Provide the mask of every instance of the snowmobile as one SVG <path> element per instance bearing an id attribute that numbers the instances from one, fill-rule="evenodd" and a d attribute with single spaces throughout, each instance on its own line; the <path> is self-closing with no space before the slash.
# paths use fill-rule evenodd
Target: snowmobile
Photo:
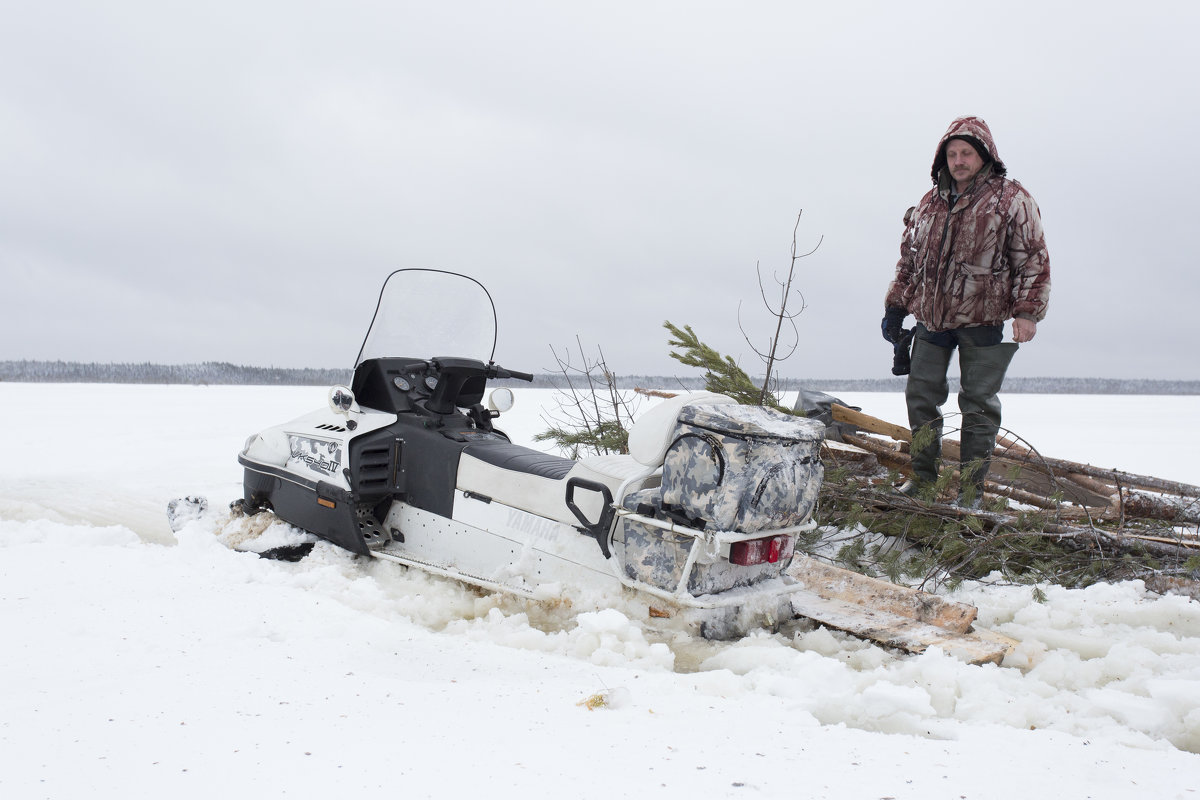
<path id="1" fill-rule="evenodd" d="M 392 561 L 479 586 L 543 600 L 586 589 L 642 593 L 657 615 L 677 617 L 707 638 L 731 638 L 757 627 L 773 627 L 796 616 L 788 597 L 801 587 L 785 570 L 793 560 L 798 535 L 808 530 L 822 479 L 819 451 L 824 429 L 820 423 L 734 402 L 721 394 L 691 393 L 664 400 L 639 417 L 629 432 L 629 454 L 568 459 L 513 443 L 494 421 L 513 404 L 513 391 L 495 381 L 532 381 L 533 376 L 494 363 L 497 321 L 492 295 L 472 277 L 434 269 L 401 269 L 386 277 L 349 385 L 330 388 L 327 407 L 249 437 L 238 459 L 244 470 L 242 510 L 267 512 L 358 555 Z"/>

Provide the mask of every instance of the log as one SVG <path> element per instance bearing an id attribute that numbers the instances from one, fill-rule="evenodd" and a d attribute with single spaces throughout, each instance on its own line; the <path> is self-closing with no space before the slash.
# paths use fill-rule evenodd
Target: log
<path id="1" fill-rule="evenodd" d="M 906 442 L 911 442 L 911 431 L 906 427 L 893 424 L 838 404 L 832 404 L 831 413 L 834 421 L 846 423 L 870 432 L 886 436 L 897 441 Z"/>
<path id="2" fill-rule="evenodd" d="M 1081 505 L 1100 507 L 1111 505 L 1114 489 L 1085 487 L 1064 477 L 1073 472 L 1095 477 L 1085 469 L 1061 469 L 1062 475 L 1057 475 L 1050 469 L 1052 460 L 1043 458 L 1034 451 L 1020 445 L 1007 437 L 1000 436 L 992 457 L 999 459 L 1007 459 L 1012 463 L 1035 468 L 1035 473 L 1051 478 L 1050 482 L 1036 478 L 1009 480 L 1000 460 L 993 464 L 989 474 L 995 482 L 1025 484 L 1024 489 L 1047 495 L 1062 491 L 1064 498 Z M 864 430 L 891 438 L 897 441 L 911 443 L 911 430 L 837 404 L 832 404 L 833 420 L 854 425 Z M 956 460 L 960 457 L 959 442 L 946 437 L 943 441 L 943 452 L 948 459 Z M 1065 465 L 1073 462 L 1060 462 Z"/>
<path id="3" fill-rule="evenodd" d="M 1015 480 L 1009 478 L 1004 463 L 998 459 L 989 468 L 989 480 L 997 486 L 1012 486 L 1011 491 L 994 490 L 994 493 L 1011 496 L 1016 500 L 1043 508 L 1051 508 L 1058 504 L 1048 496 L 1062 490 L 1064 498 L 1082 505 L 1107 507 L 1112 504 L 1110 498 L 1062 481 L 1057 481 L 1044 473 L 1033 469 L 1026 469 L 1025 474 Z M 843 433 L 843 439 L 847 442 L 875 454 L 881 463 L 906 475 L 912 475 L 910 457 L 905 453 L 888 447 L 867 437 Z M 960 454 L 958 442 L 948 439 L 943 441 L 943 451 L 948 460 L 957 461 Z"/>
<path id="4" fill-rule="evenodd" d="M 1200 550 L 1200 540 L 1159 536 L 1153 536 L 1142 534 L 1127 534 L 1128 537 L 1142 541 L 1153 542 L 1191 549 L 1196 549 Z"/>
<path id="5" fill-rule="evenodd" d="M 1186 559 L 1192 555 L 1190 551 L 1200 546 L 1190 541 L 1145 535 L 1124 530 L 1108 531 L 1092 528 L 1048 524 L 1043 527 L 1043 533 L 1089 545 L 1093 542 L 1122 552 L 1139 548 L 1162 557 Z"/>
<path id="6" fill-rule="evenodd" d="M 1003 434 L 1003 432 L 997 435 L 997 446 L 1002 447 L 1006 450 L 1027 454 L 1031 454 L 1034 452 Z"/>
<path id="7" fill-rule="evenodd" d="M 849 443 L 838 442 L 826 439 L 821 445 L 821 457 L 836 462 L 840 461 L 863 462 L 872 467 L 877 461 L 876 457 L 870 452 L 863 448 L 855 446 Z"/>
<path id="8" fill-rule="evenodd" d="M 895 469 L 905 474 L 911 474 L 911 459 L 906 455 L 870 438 L 851 434 L 843 434 L 843 438 L 847 444 L 852 444 L 874 455 L 886 467 Z"/>
<path id="9" fill-rule="evenodd" d="M 1097 493 L 1066 478 L 1038 468 L 1036 462 L 1014 460 L 997 448 L 993 453 L 992 461 L 989 467 L 989 479 L 996 483 L 1010 485 L 1043 497 L 1047 502 L 1054 503 L 1049 497 L 1060 493 L 1064 500 L 1078 505 L 1103 508 L 1112 505 L 1111 492 L 1103 494 Z M 943 453 L 947 459 L 959 461 L 961 454 L 959 441 L 947 438 L 943 443 Z M 1008 476 L 1014 465 L 1021 468 L 1016 478 Z"/>
<path id="10" fill-rule="evenodd" d="M 1078 473 L 1071 473 L 1065 477 L 1071 482 L 1088 489 L 1101 496 L 1106 496 L 1110 498 L 1110 502 L 1114 503 L 1118 502 L 1118 492 L 1116 487 L 1094 478 Z"/>
<path id="11" fill-rule="evenodd" d="M 1051 510 L 1060 507 L 1058 503 L 1044 496 L 1007 485 L 994 483 L 990 480 L 985 482 L 985 493 L 1004 496 L 1016 501 L 1047 510 Z"/>
<path id="12" fill-rule="evenodd" d="M 1123 528 L 1112 530 L 1047 522 L 1037 535 L 1071 541 L 1088 548 L 1108 548 L 1117 553 L 1141 548 L 1162 557 L 1185 559 L 1200 549 L 1200 539 L 1157 536 Z M 864 506 L 883 511 L 899 510 L 911 513 L 960 518 L 976 517 L 992 529 L 1003 527 L 1018 529 L 1017 514 L 984 510 L 971 510 L 944 503 L 929 503 L 897 494 L 872 493 L 858 498 Z"/>
<path id="13" fill-rule="evenodd" d="M 1130 492 L 1125 494 L 1122 500 L 1126 514 L 1130 516 L 1143 517 L 1170 522 L 1200 524 L 1200 504 L 1194 501 L 1188 503 L 1174 502 L 1169 498 L 1138 492 Z"/>
<path id="14" fill-rule="evenodd" d="M 1008 456 L 1019 463 L 1040 465 L 1063 474 L 1077 473 L 1121 486 L 1149 490 L 1178 496 L 1200 498 L 1200 487 L 1183 483 L 1130 473 L 1119 470 L 1101 468 L 1090 465 L 1042 456 L 1035 454 L 1031 457 L 1021 456 Z"/>
<path id="15" fill-rule="evenodd" d="M 1079 504 L 1098 508 L 1116 503 L 1117 488 L 1094 478 L 1078 473 L 1070 473 L 1064 476 L 1057 476 L 1058 480 L 1066 480 L 1071 488 L 1078 487 L 1092 493 L 1091 497 Z M 1023 464 L 1037 461 L 1041 455 L 1000 433 L 997 438 L 996 456 L 1006 458 L 1013 456 L 1012 463 Z M 1055 477 L 1050 471 L 1046 471 L 1051 477 Z"/>

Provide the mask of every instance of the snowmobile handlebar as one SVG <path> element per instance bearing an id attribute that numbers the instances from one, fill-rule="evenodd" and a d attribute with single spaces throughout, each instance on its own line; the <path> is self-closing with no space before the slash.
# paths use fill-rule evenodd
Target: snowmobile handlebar
<path id="1" fill-rule="evenodd" d="M 493 363 L 489 364 L 488 373 L 488 378 L 509 379 L 521 380 L 527 382 L 532 382 L 534 378 L 533 374 L 512 370 L 508 370 Z"/>
<path id="2" fill-rule="evenodd" d="M 468 394 L 478 393 L 481 397 L 485 380 L 511 378 L 532 382 L 533 378 L 531 374 L 507 370 L 493 363 L 484 364 L 479 360 L 448 357 L 436 358 L 426 362 L 436 373 L 436 383 L 431 396 L 425 404 L 426 409 L 436 414 L 442 415 L 453 414 L 459 405 L 465 405 L 463 396 L 464 386 L 468 389 Z"/>

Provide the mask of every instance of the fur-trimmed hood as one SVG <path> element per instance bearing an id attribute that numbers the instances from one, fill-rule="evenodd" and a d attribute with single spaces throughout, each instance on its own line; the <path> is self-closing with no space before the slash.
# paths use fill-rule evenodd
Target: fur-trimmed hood
<path id="1" fill-rule="evenodd" d="M 956 138 L 964 139 L 976 149 L 987 164 L 991 165 L 991 175 L 1004 176 L 1008 170 L 999 156 L 990 129 L 982 118 L 971 116 L 964 116 L 954 120 L 938 143 L 930 175 L 935 185 L 939 183 L 939 175 L 946 166 L 945 150 L 949 141 Z"/>

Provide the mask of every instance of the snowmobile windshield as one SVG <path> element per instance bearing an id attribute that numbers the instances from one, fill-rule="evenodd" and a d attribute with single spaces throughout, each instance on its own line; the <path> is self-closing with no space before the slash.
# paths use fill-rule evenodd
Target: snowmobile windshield
<path id="1" fill-rule="evenodd" d="M 485 287 L 473 278 L 452 272 L 429 269 L 404 269 L 394 272 L 385 280 L 372 321 L 355 362 L 355 368 L 364 361 L 375 358 L 406 357 L 421 359 L 444 357 L 469 358 L 491 363 L 494 354 L 497 326 L 494 304 Z"/>

